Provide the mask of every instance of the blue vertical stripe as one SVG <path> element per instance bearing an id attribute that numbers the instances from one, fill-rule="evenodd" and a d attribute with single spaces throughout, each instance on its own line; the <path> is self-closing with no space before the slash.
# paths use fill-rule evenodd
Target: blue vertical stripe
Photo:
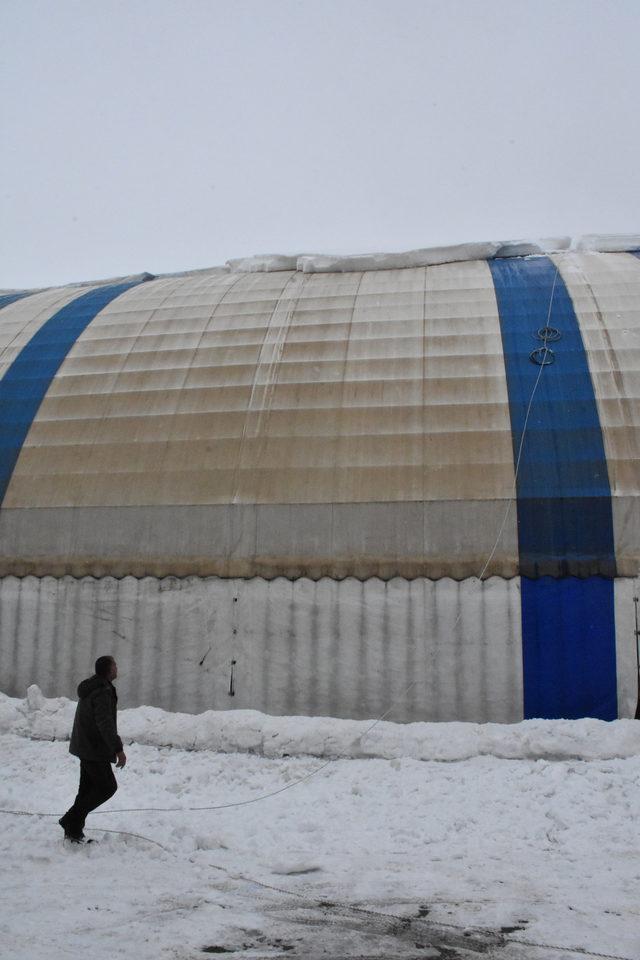
<path id="1" fill-rule="evenodd" d="M 587 716 L 612 721 L 618 716 L 615 646 L 615 624 L 613 580 L 593 576 L 586 579 L 545 577 L 534 579 L 522 577 L 521 584 L 525 718 L 535 717 L 577 719 Z"/>
<path id="2" fill-rule="evenodd" d="M 562 338 L 549 344 L 555 362 L 543 368 L 531 407 L 517 476 L 517 504 L 520 572 L 522 577 L 522 616 L 525 717 L 576 717 L 588 715 L 613 720 L 617 715 L 617 691 L 612 579 L 616 573 L 610 488 L 602 433 L 587 358 L 571 298 L 553 263 L 547 257 L 498 259 L 490 262 L 498 305 L 508 387 L 514 458 L 516 462 L 523 434 L 527 411 L 541 367 L 530 361 L 531 352 L 543 345 L 535 333 L 548 325 L 558 330 Z"/>
<path id="3" fill-rule="evenodd" d="M 610 488 L 602 433 L 591 377 L 578 323 L 569 294 L 553 263 L 545 257 L 530 259 L 516 258 L 490 261 L 498 304 L 509 397 L 514 463 L 520 448 L 526 414 L 541 368 L 530 360 L 530 353 L 543 345 L 535 333 L 548 324 L 559 331 L 562 339 L 548 344 L 555 360 L 542 371 L 531 408 L 517 478 L 520 572 L 526 575 L 616 575 Z"/>
<path id="4" fill-rule="evenodd" d="M 0 294 L 0 308 L 1 309 L 31 294 L 29 291 L 22 291 L 8 294 Z"/>
<path id="5" fill-rule="evenodd" d="M 78 297 L 54 314 L 34 335 L 17 356 L 0 381 L 0 505 L 4 498 L 20 452 L 32 423 L 55 375 L 78 337 L 101 310 L 122 293 L 141 282 L 137 280 L 96 288 Z"/>

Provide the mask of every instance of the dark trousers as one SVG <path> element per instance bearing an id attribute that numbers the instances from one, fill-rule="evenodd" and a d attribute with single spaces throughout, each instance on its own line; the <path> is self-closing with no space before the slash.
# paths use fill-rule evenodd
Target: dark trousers
<path id="1" fill-rule="evenodd" d="M 62 818 L 63 824 L 70 832 L 80 834 L 84 827 L 86 816 L 93 810 L 108 800 L 117 791 L 117 783 L 109 761 L 98 761 L 80 760 L 80 781 L 78 793 L 73 805 Z"/>

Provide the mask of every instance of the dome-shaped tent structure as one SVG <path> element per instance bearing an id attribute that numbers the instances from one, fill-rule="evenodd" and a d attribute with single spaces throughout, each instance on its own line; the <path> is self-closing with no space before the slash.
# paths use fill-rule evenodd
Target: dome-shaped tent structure
<path id="1" fill-rule="evenodd" d="M 637 676 L 634 605 L 640 557 L 640 259 L 631 252 L 564 251 L 549 255 L 509 256 L 492 249 L 403 261 L 260 260 L 209 271 L 5 295 L 0 302 L 0 407 L 2 414 L 0 541 L 3 689 L 16 695 L 29 681 L 68 695 L 97 652 L 113 652 L 121 663 L 124 700 L 186 710 L 240 706 L 275 712 L 375 717 L 394 703 L 395 719 L 517 720 L 525 716 L 629 716 L 635 711 Z"/>

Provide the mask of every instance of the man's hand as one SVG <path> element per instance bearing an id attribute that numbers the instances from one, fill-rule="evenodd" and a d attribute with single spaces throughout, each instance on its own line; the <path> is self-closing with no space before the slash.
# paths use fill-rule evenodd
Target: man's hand
<path id="1" fill-rule="evenodd" d="M 126 756 L 124 751 L 119 751 L 116 755 L 116 768 L 124 768 L 126 761 Z"/>

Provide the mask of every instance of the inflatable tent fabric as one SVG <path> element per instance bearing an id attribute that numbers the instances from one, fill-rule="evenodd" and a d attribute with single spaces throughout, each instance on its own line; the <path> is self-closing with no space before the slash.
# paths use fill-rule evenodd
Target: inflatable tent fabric
<path id="1" fill-rule="evenodd" d="M 514 721 L 527 717 L 634 716 L 638 690 L 634 607 L 640 558 L 640 259 L 632 252 L 603 253 L 588 249 L 535 256 L 461 260 L 419 266 L 328 272 L 305 269 L 216 270 L 39 291 L 0 301 L 0 407 L 2 414 L 0 541 L 0 636 L 4 691 L 18 696 L 34 681 L 49 694 L 70 694 L 98 651 L 112 650 L 122 665 L 122 701 L 189 711 L 247 706 L 269 712 L 371 717 L 392 708 L 390 719 Z"/>

